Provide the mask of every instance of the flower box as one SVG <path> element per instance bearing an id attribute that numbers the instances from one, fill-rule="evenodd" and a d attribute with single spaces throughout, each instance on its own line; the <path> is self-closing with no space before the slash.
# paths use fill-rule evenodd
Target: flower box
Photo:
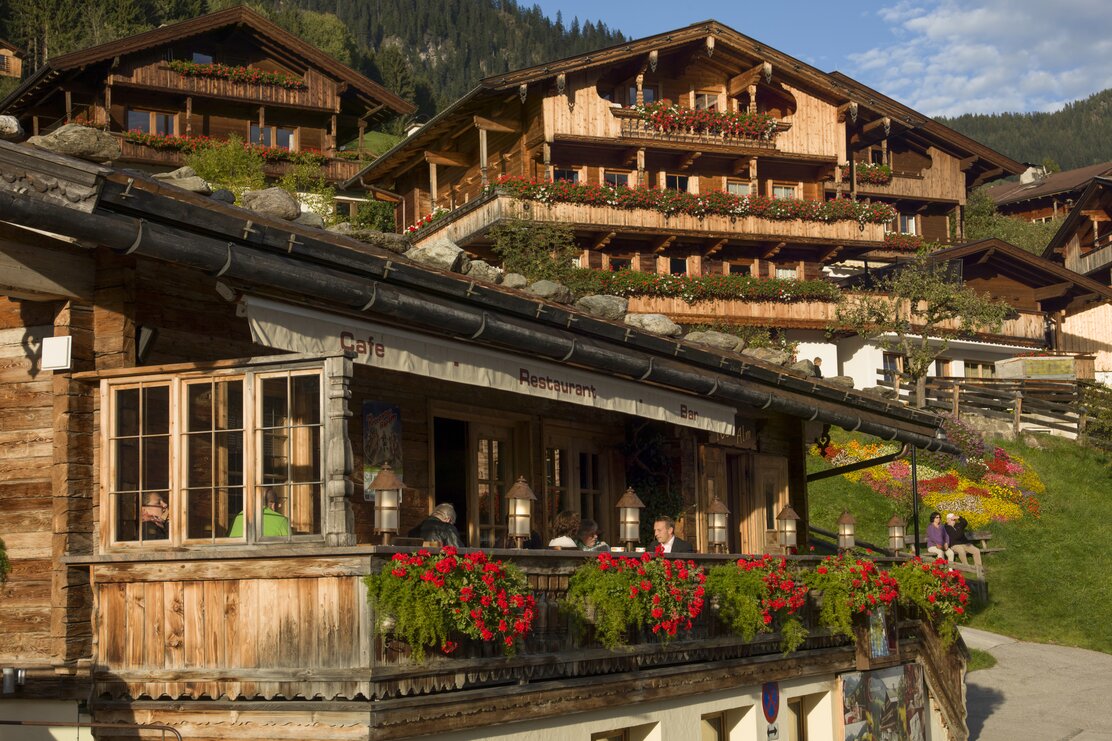
<path id="1" fill-rule="evenodd" d="M 1081 377 L 1078 358 L 1074 356 L 1048 355 L 1044 356 L 1027 356 L 1011 358 L 994 362 L 996 378 L 1007 379 L 1020 379 L 1024 378 L 1046 380 L 1073 380 Z"/>

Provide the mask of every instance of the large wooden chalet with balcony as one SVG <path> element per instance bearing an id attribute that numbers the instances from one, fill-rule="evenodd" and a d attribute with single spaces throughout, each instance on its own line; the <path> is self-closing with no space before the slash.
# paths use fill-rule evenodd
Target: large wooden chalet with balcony
<path id="1" fill-rule="evenodd" d="M 321 162 L 326 179 L 336 184 L 350 179 L 361 167 L 363 132 L 394 114 L 413 112 L 411 104 L 242 5 L 51 59 L 0 104 L 0 112 L 16 116 L 29 134 L 45 134 L 68 121 L 101 127 L 119 138 L 123 154 L 121 164 L 163 172 L 183 165 L 185 151 L 206 138 L 224 140 L 233 135 L 266 151 L 268 176 L 280 177 L 294 160 Z M 354 139 L 358 144 L 349 152 L 340 149 Z"/>
<path id="2" fill-rule="evenodd" d="M 681 530 L 704 567 L 748 553 L 785 552 L 777 517 L 788 503 L 807 526 L 806 446 L 827 423 L 926 449 L 954 451 L 934 415 L 799 375 L 753 359 L 647 333 L 518 291 L 410 260 L 397 252 L 231 206 L 121 170 L 0 142 L 0 533 L 13 569 L 0 595 L 0 721 L 95 722 L 97 738 L 271 739 L 532 738 L 663 741 L 692 738 L 767 739 L 834 741 L 865 724 L 865 706 L 845 699 L 860 686 L 904 687 L 899 699 L 879 697 L 925 741 L 965 740 L 964 647 L 943 644 L 932 623 L 909 611 L 886 624 L 888 641 L 849 640 L 819 626 L 812 606 L 801 619 L 813 630 L 793 654 L 783 656 L 776 633 L 745 641 L 706 610 L 685 634 L 665 644 L 648 632 L 623 649 L 607 649 L 560 610 L 570 576 L 592 553 L 505 549 L 510 483 L 523 476 L 537 495 L 531 527 L 546 537 L 554 512 L 567 508 L 598 521 L 605 539 L 617 544 L 618 504 L 631 475 L 645 467 L 682 500 Z M 391 634 L 380 635 L 363 579 L 412 547 L 384 544 L 386 525 L 376 526 L 375 470 L 388 461 L 404 482 L 398 531 L 416 526 L 437 503 L 454 503 L 465 544 L 519 564 L 537 601 L 534 629 L 513 657 L 497 655 L 479 642 L 417 662 Z M 729 508 L 725 553 L 709 553 L 709 515 Z M 33 738 L 38 729 L 1 726 L 5 738 Z"/>

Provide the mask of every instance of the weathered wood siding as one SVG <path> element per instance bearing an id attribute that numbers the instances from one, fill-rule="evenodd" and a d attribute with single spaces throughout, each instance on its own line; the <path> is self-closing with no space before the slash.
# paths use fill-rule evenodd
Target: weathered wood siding
<path id="1" fill-rule="evenodd" d="M 1109 338 L 1109 327 L 1112 327 L 1112 305 L 1104 304 L 1066 317 L 1062 321 L 1061 342 L 1057 349 L 1068 352 L 1091 353 L 1095 354 L 1095 371 L 1099 373 L 1112 371 L 1112 342 Z"/>
<path id="2" fill-rule="evenodd" d="M 916 173 L 897 170 L 890 183 L 886 185 L 858 184 L 859 195 L 870 195 L 933 199 L 950 201 L 964 205 L 966 201 L 965 176 L 960 167 L 960 160 L 933 147 L 929 149 L 930 155 L 929 165 Z"/>

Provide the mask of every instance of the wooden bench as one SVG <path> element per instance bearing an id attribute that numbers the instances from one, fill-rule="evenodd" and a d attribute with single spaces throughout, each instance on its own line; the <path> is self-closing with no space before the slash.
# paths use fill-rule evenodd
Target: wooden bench
<path id="1" fill-rule="evenodd" d="M 967 531 L 967 537 L 971 544 L 976 546 L 980 551 L 982 555 L 1001 552 L 1007 549 L 1003 546 L 990 547 L 988 544 L 993 538 L 993 532 L 985 530 L 979 530 L 977 531 Z M 925 553 L 927 545 L 925 536 L 921 538 L 919 543 L 921 551 Z"/>

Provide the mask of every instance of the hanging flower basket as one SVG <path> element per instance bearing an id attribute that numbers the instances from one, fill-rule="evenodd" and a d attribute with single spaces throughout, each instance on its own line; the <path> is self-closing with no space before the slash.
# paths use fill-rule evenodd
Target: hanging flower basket
<path id="1" fill-rule="evenodd" d="M 216 63 L 203 64 L 185 60 L 172 60 L 167 63 L 168 68 L 184 77 L 192 77 L 222 79 L 233 82 L 264 86 L 272 86 L 292 90 L 308 90 L 308 85 L 303 79 L 282 72 L 266 71 L 250 66 L 233 66 Z"/>

